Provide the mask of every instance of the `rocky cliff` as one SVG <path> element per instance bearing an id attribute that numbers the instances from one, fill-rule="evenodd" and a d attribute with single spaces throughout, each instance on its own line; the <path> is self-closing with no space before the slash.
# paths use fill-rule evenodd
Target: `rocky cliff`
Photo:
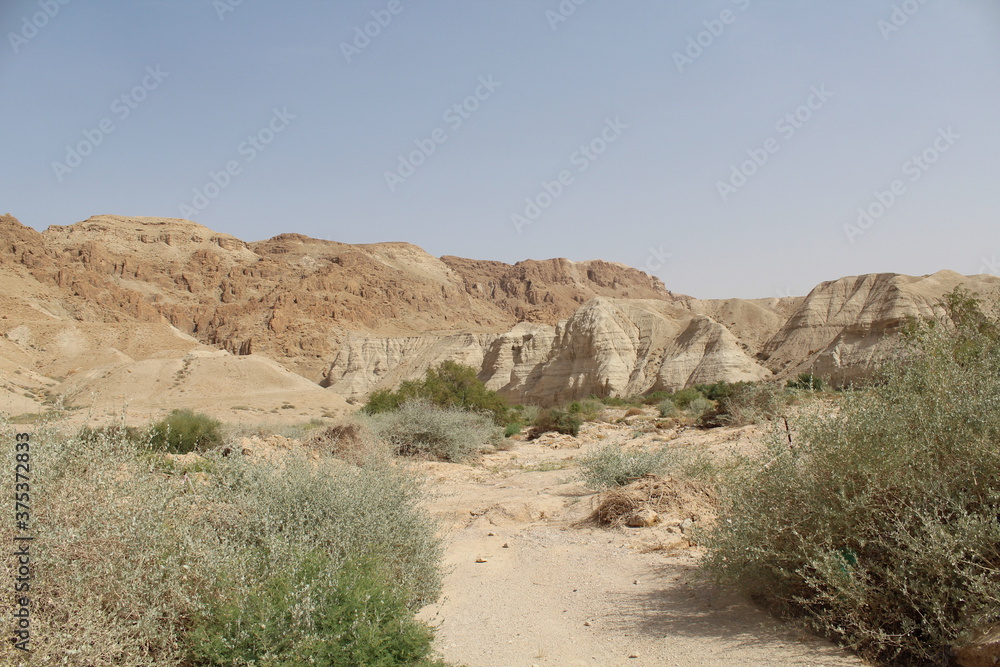
<path id="1" fill-rule="evenodd" d="M 9 216 L 0 217 L 0 364 L 0 411 L 35 410 L 45 395 L 109 397 L 97 384 L 121 384 L 126 376 L 163 379 L 195 367 L 203 379 L 216 372 L 226 378 L 228 402 L 274 389 L 274 395 L 302 390 L 280 367 L 327 388 L 325 394 L 359 400 L 375 388 L 391 388 L 447 358 L 473 365 L 487 384 L 515 402 L 553 403 L 588 395 L 628 394 L 705 382 L 783 378 L 808 369 L 845 383 L 859 377 L 885 349 L 884 334 L 895 332 L 908 316 L 931 316 L 942 295 L 960 285 L 987 295 L 1000 289 L 1000 278 L 942 272 L 921 278 L 877 273 L 819 284 L 808 296 L 750 300 L 701 300 L 668 292 L 659 280 L 633 268 L 602 261 L 528 260 L 514 264 L 449 257 L 435 258 L 410 243 L 350 245 L 288 233 L 251 244 L 185 220 L 102 216 L 39 233 Z M 162 398 L 175 402 L 199 392 L 183 372 Z"/>

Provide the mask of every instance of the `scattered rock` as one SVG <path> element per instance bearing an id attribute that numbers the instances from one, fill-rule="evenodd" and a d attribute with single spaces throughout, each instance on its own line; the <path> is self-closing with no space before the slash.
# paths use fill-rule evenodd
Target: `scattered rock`
<path id="1" fill-rule="evenodd" d="M 636 511 L 629 516 L 626 521 L 626 525 L 630 527 L 649 527 L 655 525 L 660 522 L 660 516 L 654 511 L 647 508 L 643 508 Z"/>

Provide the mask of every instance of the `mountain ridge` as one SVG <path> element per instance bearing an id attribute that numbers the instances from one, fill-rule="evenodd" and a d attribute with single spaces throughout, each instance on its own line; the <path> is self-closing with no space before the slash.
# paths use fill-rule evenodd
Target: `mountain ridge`
<path id="1" fill-rule="evenodd" d="M 485 383 L 515 402 L 551 403 L 583 397 L 678 388 L 696 382 L 781 379 L 809 369 L 843 384 L 861 378 L 885 349 L 884 335 L 894 333 L 909 316 L 932 317 L 942 295 L 960 285 L 985 293 L 1000 291 L 1000 278 L 942 271 L 922 277 L 888 273 L 844 277 L 818 284 L 807 296 L 752 299 L 701 299 L 671 292 L 659 279 L 625 265 L 599 260 L 575 262 L 562 258 L 507 263 L 450 256 L 434 257 L 411 243 L 344 244 L 290 232 L 250 243 L 187 220 L 103 215 L 37 232 L 11 216 L 0 216 L 0 333 L 0 360 L 6 379 L 0 394 L 14 410 L 39 407 L 42 394 L 105 396 L 109 393 L 67 376 L 117 364 L 114 371 L 91 377 L 125 377 L 142 369 L 143 377 L 164 379 L 179 368 L 197 367 L 202 378 L 221 373 L 236 397 L 264 391 L 242 377 L 255 373 L 278 382 L 271 361 L 327 390 L 330 412 L 346 409 L 339 396 L 358 402 L 369 393 L 421 375 L 431 365 L 450 358 L 476 367 Z M 171 390 L 174 403 L 198 392 L 181 378 Z M 214 350 L 260 361 L 241 364 L 208 353 Z M 288 378 L 279 381 L 286 390 L 297 385 Z M 155 404 L 155 395 L 144 393 L 146 403 Z M 324 404 L 320 393 L 309 404 Z"/>

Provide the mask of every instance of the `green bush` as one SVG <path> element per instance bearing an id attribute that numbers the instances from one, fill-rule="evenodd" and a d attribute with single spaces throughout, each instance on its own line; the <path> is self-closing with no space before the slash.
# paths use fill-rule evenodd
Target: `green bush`
<path id="1" fill-rule="evenodd" d="M 632 395 L 634 396 L 622 397 L 617 397 L 611 396 L 599 399 L 603 404 L 610 407 L 637 407 L 643 405 L 646 397 Z"/>
<path id="2" fill-rule="evenodd" d="M 584 421 L 579 414 L 556 408 L 541 409 L 532 425 L 532 435 L 536 437 L 545 432 L 555 432 L 569 435 L 577 436 Z"/>
<path id="3" fill-rule="evenodd" d="M 599 401 L 588 399 L 581 401 L 574 401 L 567 406 L 567 411 L 572 414 L 579 415 L 583 421 L 599 421 L 604 411 L 604 405 Z"/>
<path id="4" fill-rule="evenodd" d="M 441 408 L 460 408 L 468 411 L 489 413 L 497 425 L 504 426 L 510 421 L 510 409 L 505 400 L 494 391 L 488 390 L 478 378 L 475 369 L 450 361 L 445 361 L 435 367 L 428 369 L 423 380 L 403 382 L 397 391 L 381 390 L 372 393 L 362 411 L 370 415 L 397 410 L 406 402 L 416 399 L 423 399 Z"/>
<path id="5" fill-rule="evenodd" d="M 33 594 L 33 659 L 44 664 L 70 661 L 85 665 L 304 664 L 415 664 L 430 656 L 429 630 L 412 619 L 415 609 L 436 598 L 440 589 L 440 545 L 434 524 L 422 509 L 422 483 L 393 466 L 358 469 L 325 456 L 316 460 L 291 451 L 276 463 L 217 451 L 206 453 L 209 471 L 173 476 L 151 466 L 148 449 L 119 432 L 102 437 L 68 437 L 53 430 L 36 429 L 32 435 L 32 464 L 45 473 L 32 480 L 33 529 L 46 543 L 31 559 L 46 580 Z M 3 559 L 0 576 L 15 578 L 16 559 Z M 0 528 L 0 539 L 12 540 L 13 526 Z M 6 508 L 13 513 L 12 494 Z"/>
<path id="6" fill-rule="evenodd" d="M 656 391 L 645 395 L 642 402 L 646 405 L 660 405 L 663 401 L 672 397 L 672 392 L 662 391 Z"/>
<path id="7" fill-rule="evenodd" d="M 821 391 L 825 389 L 826 385 L 825 381 L 821 378 L 810 373 L 806 372 L 798 375 L 795 379 L 788 382 L 787 387 L 793 389 L 798 389 L 810 391 Z"/>
<path id="8" fill-rule="evenodd" d="M 320 550 L 315 550 L 291 564 L 276 563 L 259 575 L 260 586 L 250 591 L 219 585 L 223 593 L 204 609 L 195 620 L 190 639 L 192 657 L 199 664 L 231 665 L 275 664 L 282 665 L 413 665 L 431 654 L 432 631 L 425 625 L 417 622 L 399 591 L 385 585 L 386 576 L 376 566 L 366 562 L 350 561 L 339 566 Z M 308 625 L 299 634 L 288 630 L 301 628 L 299 601 L 308 600 L 312 609 Z"/>
<path id="9" fill-rule="evenodd" d="M 173 453 L 183 454 L 193 451 L 202 451 L 223 444 L 222 423 L 204 414 L 196 413 L 188 409 L 182 410 L 174 410 L 165 418 L 154 424 L 150 430 L 150 444 L 156 449 Z"/>
<path id="10" fill-rule="evenodd" d="M 681 411 L 673 400 L 672 398 L 666 398 L 657 406 L 659 415 L 662 418 L 680 417 Z"/>
<path id="11" fill-rule="evenodd" d="M 766 451 L 743 461 L 720 487 L 720 518 L 708 539 L 707 568 L 751 595 L 791 613 L 803 614 L 813 627 L 877 662 L 899 664 L 942 664 L 948 645 L 964 642 L 1000 621 L 1000 401 L 1000 320 L 984 315 L 971 294 L 959 290 L 946 297 L 947 323 L 915 323 L 905 333 L 896 359 L 887 363 L 867 391 L 844 393 L 839 409 L 801 419 L 792 447 L 783 433 L 775 433 Z"/>
<path id="12" fill-rule="evenodd" d="M 661 402 L 658 407 L 659 415 L 661 418 L 680 417 L 686 415 L 691 418 L 697 419 L 709 411 L 715 409 L 715 404 L 707 399 L 700 392 L 693 396 L 687 395 L 681 398 L 684 403 L 683 409 L 673 398 L 668 398 Z"/>
<path id="13" fill-rule="evenodd" d="M 712 384 L 699 384 L 694 387 L 709 400 L 718 402 L 730 396 L 739 383 L 731 383 L 723 381 L 719 381 Z"/>
<path id="14" fill-rule="evenodd" d="M 681 409 L 686 409 L 692 401 L 703 397 L 702 393 L 692 387 L 675 392 L 671 398 L 676 405 Z"/>
<path id="15" fill-rule="evenodd" d="M 704 414 L 715 408 L 715 404 L 703 396 L 699 394 L 700 395 L 690 401 L 685 409 L 685 411 L 695 419 L 699 418 Z"/>
<path id="16" fill-rule="evenodd" d="M 429 455 L 445 461 L 461 461 L 478 455 L 485 450 L 503 448 L 504 429 L 496 425 L 490 416 L 457 408 L 441 408 L 424 399 L 412 399 L 402 404 L 397 410 L 368 416 L 367 421 L 373 433 L 388 444 L 397 455 Z"/>
<path id="17" fill-rule="evenodd" d="M 647 474 L 662 474 L 673 460 L 670 450 L 666 447 L 651 449 L 638 449 L 624 450 L 618 445 L 610 444 L 603 447 L 593 454 L 580 459 L 582 477 L 588 487 L 599 490 L 615 486 L 623 486 Z"/>

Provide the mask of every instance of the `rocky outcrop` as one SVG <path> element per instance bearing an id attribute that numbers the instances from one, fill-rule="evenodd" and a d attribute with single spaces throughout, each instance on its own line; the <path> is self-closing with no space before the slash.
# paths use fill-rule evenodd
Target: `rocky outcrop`
<path id="1" fill-rule="evenodd" d="M 352 400 L 422 375 L 428 367 L 448 358 L 476 367 L 486 384 L 516 402 L 550 404 L 593 394 L 629 394 L 706 382 L 785 378 L 807 369 L 843 383 L 862 377 L 886 350 L 885 335 L 897 331 L 907 317 L 934 317 L 936 303 L 958 284 L 990 296 L 1000 287 L 1000 279 L 943 272 L 921 278 L 879 273 L 822 283 L 806 297 L 701 300 L 668 292 L 659 280 L 630 267 L 604 261 L 528 260 L 514 264 L 449 257 L 436 258 L 410 243 L 345 244 L 289 233 L 251 244 L 185 220 L 105 215 L 38 233 L 9 216 L 0 216 L 0 321 L 0 366 L 20 379 L 1 386 L 10 404 L 36 403 L 41 394 L 72 375 L 100 367 L 142 362 L 163 351 L 182 356 L 196 349 L 223 349 L 235 357 L 260 356 Z M 238 374 L 248 367 L 227 359 L 217 365 Z"/>
<path id="2" fill-rule="evenodd" d="M 836 384 L 846 384 L 868 375 L 874 363 L 884 356 L 888 350 L 892 337 L 909 318 L 939 318 L 942 314 L 939 305 L 944 295 L 960 286 L 987 296 L 1000 290 L 1000 278 L 992 276 L 963 276 L 951 271 L 942 271 L 928 276 L 914 277 L 888 273 L 847 277 L 823 283 L 813 289 L 783 326 L 762 349 L 761 357 L 769 368 L 783 378 L 807 370 L 828 378 Z"/>
<path id="3" fill-rule="evenodd" d="M 500 333 L 524 319 L 552 324 L 568 316 L 586 300 L 596 295 L 671 299 L 659 281 L 633 268 L 601 261 L 575 263 L 563 259 L 521 262 L 516 265 L 434 257 L 408 242 L 350 245 L 288 233 L 251 244 L 185 220 L 102 215 L 68 226 L 54 226 L 39 234 L 8 215 L 0 218 L 0 259 L 16 267 L 19 276 L 54 295 L 55 309 L 82 322 L 167 322 L 204 343 L 238 354 L 251 352 L 268 356 L 316 382 L 347 340 L 356 334 L 405 337 L 434 332 Z"/>
<path id="4" fill-rule="evenodd" d="M 351 399 L 357 400 L 373 390 L 398 386 L 402 380 L 420 377 L 428 367 L 448 358 L 479 368 L 482 381 L 514 403 L 553 404 L 590 396 L 627 395 L 663 389 L 674 390 L 700 382 L 755 380 L 766 378 L 771 373 L 748 356 L 735 337 L 716 321 L 667 302 L 651 300 L 630 300 L 593 298 L 557 326 L 522 323 L 503 335 L 462 335 L 403 338 L 361 338 L 349 341 L 327 372 L 326 385 Z"/>

